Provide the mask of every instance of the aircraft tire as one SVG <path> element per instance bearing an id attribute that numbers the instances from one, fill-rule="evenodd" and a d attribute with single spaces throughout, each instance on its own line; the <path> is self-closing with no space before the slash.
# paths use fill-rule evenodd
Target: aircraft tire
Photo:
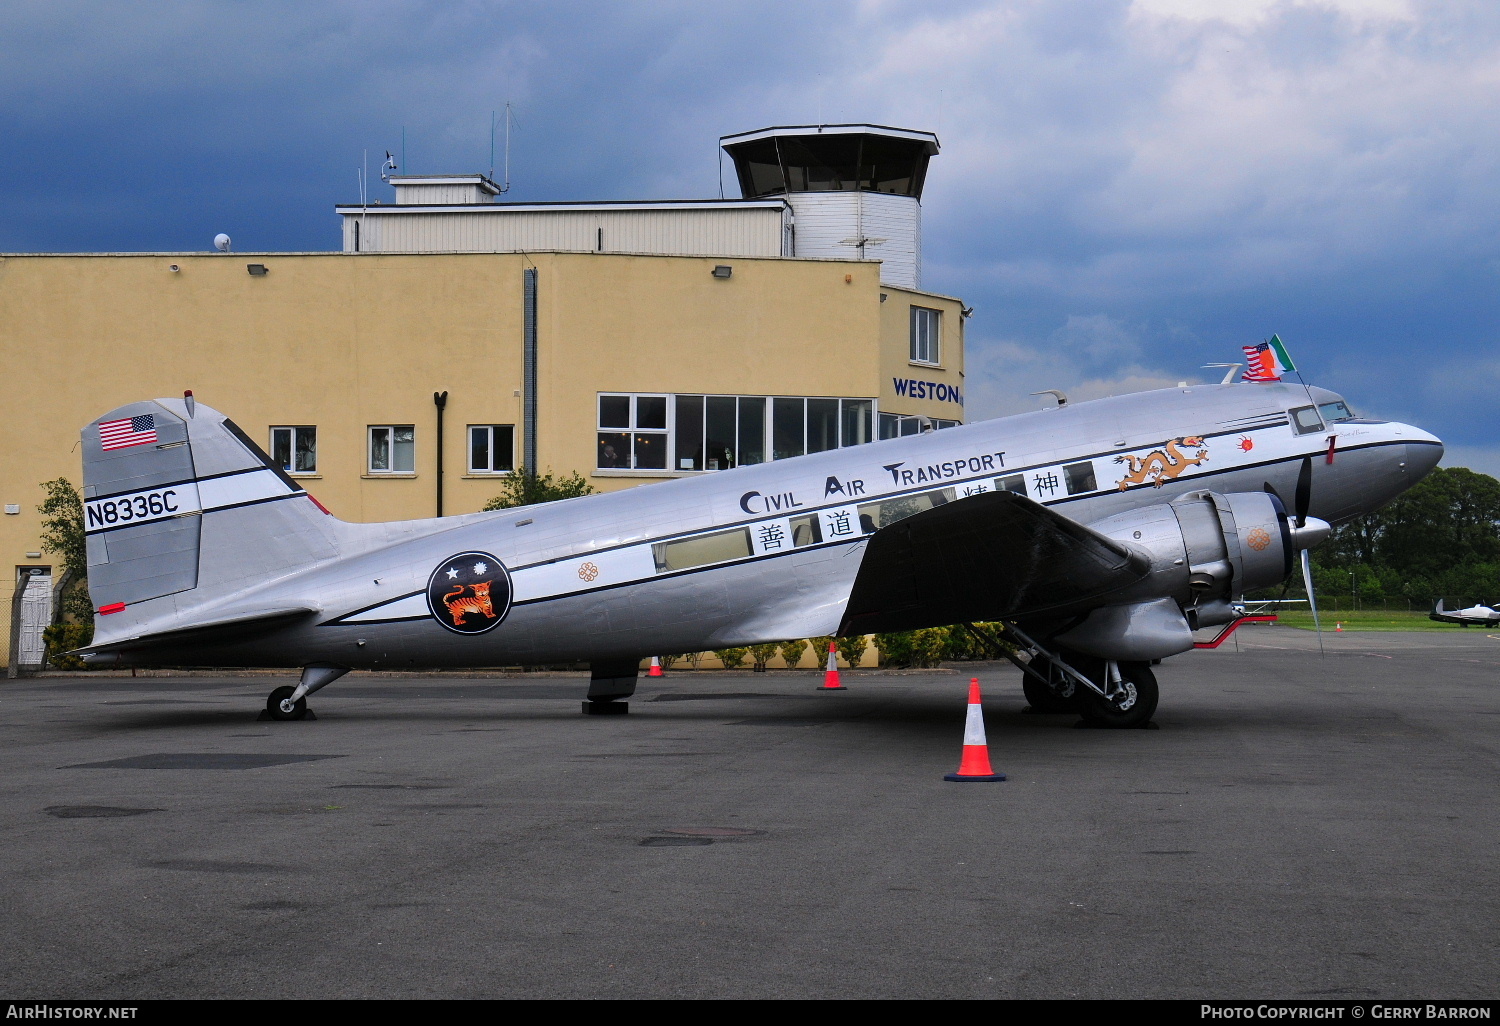
<path id="1" fill-rule="evenodd" d="M 1092 726 L 1119 729 L 1142 727 L 1149 722 L 1156 709 L 1159 698 L 1159 690 L 1155 677 L 1147 663 L 1120 663 L 1121 674 L 1134 688 L 1133 695 L 1128 696 L 1126 708 L 1121 708 L 1119 702 L 1108 700 L 1092 692 L 1087 695 L 1081 711 L 1084 720 Z"/>
<path id="2" fill-rule="evenodd" d="M 305 697 L 298 699 L 291 713 L 283 712 L 280 703 L 291 696 L 296 689 L 291 686 L 281 686 L 272 691 L 268 697 L 266 705 L 267 713 L 272 719 L 282 721 L 303 720 L 307 714 L 307 705 Z"/>
<path id="3" fill-rule="evenodd" d="M 1039 714 L 1067 714 L 1080 712 L 1082 704 L 1081 686 L 1068 682 L 1066 686 L 1071 688 L 1072 694 L 1061 694 L 1051 686 L 1035 679 L 1028 674 L 1023 674 L 1023 692 L 1032 711 Z M 1044 660 L 1038 660 L 1037 670 L 1045 673 L 1049 669 Z"/>

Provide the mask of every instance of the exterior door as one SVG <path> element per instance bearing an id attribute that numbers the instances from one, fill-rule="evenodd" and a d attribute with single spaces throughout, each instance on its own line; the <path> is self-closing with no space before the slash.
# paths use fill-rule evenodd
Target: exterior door
<path id="1" fill-rule="evenodd" d="M 21 601 L 19 648 L 19 665 L 24 668 L 39 668 L 45 663 L 45 644 L 42 633 L 52 620 L 52 579 L 50 567 L 20 567 L 18 571 L 18 581 L 23 578 L 28 582 Z"/>

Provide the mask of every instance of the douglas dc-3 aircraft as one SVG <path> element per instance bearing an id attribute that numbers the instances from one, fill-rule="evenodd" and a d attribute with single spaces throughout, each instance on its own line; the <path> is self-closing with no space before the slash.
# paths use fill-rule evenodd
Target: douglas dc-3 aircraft
<path id="1" fill-rule="evenodd" d="M 97 609 L 95 642 L 81 652 L 90 665 L 302 666 L 300 685 L 272 691 L 266 710 L 277 720 L 305 717 L 307 696 L 353 668 L 466 667 L 589 661 L 593 673 L 585 710 L 623 713 L 643 656 L 824 635 L 843 636 L 959 623 L 1002 622 L 1003 636 L 1020 644 L 1027 697 L 1038 711 L 1078 710 L 1096 725 L 1143 726 L 1158 704 L 1151 662 L 1188 650 L 1196 628 L 1233 623 L 1242 593 L 1281 583 L 1333 525 L 1377 508 L 1420 480 L 1443 455 L 1438 438 L 1405 424 L 1355 417 L 1336 393 L 1285 383 L 1236 383 L 1161 390 L 1081 403 L 966 426 L 536 506 L 410 522 L 353 524 L 330 515 L 229 419 L 191 398 L 136 402 L 107 413 L 82 431 L 89 586 Z"/>

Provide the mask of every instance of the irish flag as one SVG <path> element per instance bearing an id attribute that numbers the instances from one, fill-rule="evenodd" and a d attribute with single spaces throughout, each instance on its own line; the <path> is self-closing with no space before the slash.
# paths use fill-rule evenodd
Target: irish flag
<path id="1" fill-rule="evenodd" d="M 1280 381 L 1283 374 L 1294 372 L 1296 369 L 1279 337 L 1274 333 L 1270 340 L 1257 345 L 1242 347 L 1247 363 L 1247 367 L 1242 377 L 1244 381 Z"/>

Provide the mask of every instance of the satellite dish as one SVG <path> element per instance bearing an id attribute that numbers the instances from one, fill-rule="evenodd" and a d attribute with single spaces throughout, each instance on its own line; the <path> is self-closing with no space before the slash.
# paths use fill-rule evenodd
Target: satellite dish
<path id="1" fill-rule="evenodd" d="M 230 252 L 231 240 L 227 234 L 219 233 L 214 238 L 214 245 L 217 250 L 223 252 Z"/>

